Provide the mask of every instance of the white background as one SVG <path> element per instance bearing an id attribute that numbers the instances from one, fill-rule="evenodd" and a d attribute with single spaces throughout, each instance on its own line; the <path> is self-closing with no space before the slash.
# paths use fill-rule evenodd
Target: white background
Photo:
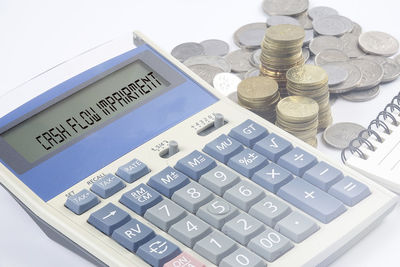
<path id="1" fill-rule="evenodd" d="M 232 40 L 233 32 L 242 25 L 253 22 L 263 22 L 267 19 L 261 7 L 261 0 L 176 0 L 84 1 L 80 0 L 58 1 L 28 1 L 0 0 L 0 95 L 37 74 L 96 45 L 132 30 L 140 30 L 166 51 L 183 42 L 192 41 L 200 42 L 205 39 L 216 38 L 229 42 L 232 49 L 236 49 Z M 0 188 L 0 266 L 60 266 L 89 266 L 88 262 L 47 238 L 44 234 L 1 186 Z M 400 211 L 397 207 L 384 221 L 381 225 L 334 263 L 332 266 L 400 266 L 400 255 L 398 249 L 400 241 Z M 326 5 L 337 9 L 342 14 L 361 24 L 364 30 L 378 30 L 385 31 L 400 39 L 399 20 L 399 0 L 368 1 L 364 0 L 311 0 L 310 6 Z M 373 101 L 362 103 L 352 103 L 339 99 L 332 107 L 334 121 L 353 121 L 365 126 L 399 90 L 400 81 L 381 86 L 381 94 Z M 339 161 L 339 151 L 327 147 L 320 141 L 319 148 Z"/>

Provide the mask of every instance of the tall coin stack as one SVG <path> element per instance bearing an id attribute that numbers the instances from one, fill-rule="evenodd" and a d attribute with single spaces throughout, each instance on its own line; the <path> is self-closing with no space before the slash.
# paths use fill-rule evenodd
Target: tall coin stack
<path id="1" fill-rule="evenodd" d="M 302 27 L 288 24 L 282 24 L 280 25 L 272 26 L 267 29 L 261 46 L 262 46 L 260 73 L 261 75 L 270 77 L 278 83 L 281 96 L 283 97 L 288 95 L 286 88 L 286 73 L 291 67 L 304 65 L 304 59 L 302 53 L 302 48 L 305 32 Z"/>
<path id="2" fill-rule="evenodd" d="M 314 100 L 310 98 L 301 96 L 289 96 L 282 99 L 277 105 L 276 111 L 277 113 L 276 125 L 287 132 L 288 132 L 307 143 L 317 148 L 317 139 L 316 139 L 318 124 L 318 115 L 319 107 L 318 103 Z"/>
<path id="3" fill-rule="evenodd" d="M 318 66 L 311 65 L 307 65 L 301 66 L 297 66 L 290 69 L 287 73 L 287 90 L 289 95 L 293 95 L 304 96 L 309 97 L 315 100 L 319 105 L 319 114 L 318 118 L 319 122 L 318 127 L 320 129 L 324 129 L 329 126 L 332 122 L 332 118 L 330 106 L 329 99 L 328 76 L 324 69 Z"/>
<path id="4" fill-rule="evenodd" d="M 238 103 L 242 106 L 251 111 L 271 122 L 275 122 L 276 116 L 276 106 L 280 99 L 280 94 L 278 90 L 278 84 L 273 80 L 267 77 L 257 76 L 255 77 L 247 78 L 239 83 L 237 90 Z"/>

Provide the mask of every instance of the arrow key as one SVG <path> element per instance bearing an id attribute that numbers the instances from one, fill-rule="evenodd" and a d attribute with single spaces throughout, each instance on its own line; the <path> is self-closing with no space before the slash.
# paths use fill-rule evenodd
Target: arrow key
<path id="1" fill-rule="evenodd" d="M 113 231 L 126 223 L 131 219 L 129 214 L 111 203 L 109 203 L 102 208 L 91 214 L 87 222 L 92 225 L 100 231 L 109 236 L 111 235 Z"/>

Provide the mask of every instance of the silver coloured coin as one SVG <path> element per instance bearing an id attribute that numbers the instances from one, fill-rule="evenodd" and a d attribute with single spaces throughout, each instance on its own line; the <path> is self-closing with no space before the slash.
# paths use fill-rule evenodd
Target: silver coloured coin
<path id="1" fill-rule="evenodd" d="M 371 88 L 367 90 L 359 91 L 352 91 L 347 93 L 341 94 L 341 97 L 346 100 L 353 102 L 364 102 L 373 99 L 379 95 L 380 91 L 380 86 L 378 85 L 376 86 Z"/>
<path id="2" fill-rule="evenodd" d="M 350 63 L 355 65 L 361 70 L 362 74 L 362 79 L 356 90 L 365 90 L 374 87 L 380 83 L 383 77 L 384 73 L 383 67 L 379 64 L 373 61 L 365 59 L 351 59 Z"/>
<path id="3" fill-rule="evenodd" d="M 330 94 L 329 101 L 329 105 L 332 106 L 335 104 L 338 98 L 338 96 L 333 94 Z"/>
<path id="4" fill-rule="evenodd" d="M 400 54 L 398 55 L 394 58 L 397 64 L 398 63 L 400 66 Z"/>
<path id="5" fill-rule="evenodd" d="M 268 16 L 266 23 L 267 23 L 267 27 L 279 25 L 284 24 L 288 24 L 292 25 L 301 26 L 298 20 L 292 17 L 288 16 L 270 16 L 269 18 Z"/>
<path id="6" fill-rule="evenodd" d="M 353 31 L 352 29 L 351 33 L 356 35 L 359 36 L 361 35 L 362 31 L 362 27 L 357 23 L 353 21 Z"/>
<path id="7" fill-rule="evenodd" d="M 363 33 L 359 36 L 359 44 L 362 50 L 363 50 L 367 53 L 377 55 L 385 56 L 389 56 L 393 55 L 397 53 L 399 49 L 399 42 L 392 36 L 386 33 L 377 31 L 371 31 Z"/>
<path id="8" fill-rule="evenodd" d="M 338 11 L 330 7 L 322 6 L 316 6 L 318 7 L 314 7 L 308 10 L 308 16 L 313 20 L 333 15 L 337 15 L 339 14 Z"/>
<path id="9" fill-rule="evenodd" d="M 347 79 L 349 75 L 347 70 L 333 63 L 328 63 L 320 66 L 327 72 L 328 76 L 328 85 L 331 86 L 337 85 L 342 83 L 347 80 Z"/>
<path id="10" fill-rule="evenodd" d="M 329 89 L 330 93 L 337 94 L 348 92 L 355 89 L 360 83 L 362 78 L 362 73 L 360 69 L 356 66 L 348 62 L 334 62 L 331 64 L 335 64 L 335 65 L 347 70 L 348 74 L 348 78 L 342 83 L 338 85 L 334 86 L 330 86 Z"/>
<path id="11" fill-rule="evenodd" d="M 195 73 L 198 75 L 209 84 L 212 85 L 214 77 L 219 73 L 222 73 L 223 71 L 222 69 L 212 66 L 204 64 L 200 64 L 198 65 L 194 65 L 187 67 L 190 69 Z"/>
<path id="12" fill-rule="evenodd" d="M 220 73 L 216 74 L 213 80 L 213 84 L 214 88 L 218 90 L 222 95 L 228 96 L 233 93 L 236 93 L 238 84 L 241 82 L 241 79 L 236 75 L 232 73 L 222 72 L 224 73 Z"/>
<path id="13" fill-rule="evenodd" d="M 236 76 L 242 80 L 246 79 L 245 78 L 245 74 L 246 76 L 247 71 L 243 72 L 234 73 Z"/>
<path id="14" fill-rule="evenodd" d="M 382 80 L 382 83 L 390 82 L 395 80 L 399 77 L 400 73 L 400 66 L 394 59 L 381 56 L 370 55 L 366 55 L 360 58 L 367 59 L 374 61 L 379 64 L 383 67 L 384 73 Z"/>
<path id="15" fill-rule="evenodd" d="M 307 11 L 304 12 L 298 15 L 294 16 L 293 17 L 298 20 L 300 24 L 305 30 L 309 30 L 313 29 L 312 20 L 309 18 L 308 13 Z"/>
<path id="16" fill-rule="evenodd" d="M 238 49 L 228 54 L 225 58 L 231 65 L 231 68 L 232 72 L 246 72 L 250 69 L 252 68 L 252 67 L 249 61 L 252 52 L 245 49 Z"/>
<path id="17" fill-rule="evenodd" d="M 342 123 L 337 123 L 330 126 L 326 128 L 323 134 L 323 138 L 326 143 L 331 146 L 339 149 L 343 149 L 347 147 L 352 140 L 356 138 L 361 131 L 366 129 L 364 127 L 358 124 L 349 122 L 340 122 Z"/>
<path id="18" fill-rule="evenodd" d="M 344 45 L 343 51 L 351 58 L 357 58 L 362 56 L 366 54 L 360 49 L 360 48 L 358 44 L 358 36 L 352 33 L 347 33 L 342 36 L 339 38 L 343 41 Z"/>
<path id="19" fill-rule="evenodd" d="M 263 8 L 264 12 L 271 16 L 276 15 L 283 15 L 292 16 L 297 15 L 304 12 L 308 9 L 309 4 L 309 0 L 264 0 L 263 4 Z"/>
<path id="20" fill-rule="evenodd" d="M 316 55 L 320 53 L 322 51 L 328 49 L 334 49 L 343 50 L 344 45 L 343 42 L 340 38 L 332 36 L 318 36 L 313 39 L 310 43 L 309 47 L 312 54 Z"/>
<path id="21" fill-rule="evenodd" d="M 174 57 L 180 61 L 183 62 L 187 59 L 191 57 L 200 55 L 204 55 L 204 50 L 203 46 L 198 43 L 192 42 L 186 42 L 188 43 L 183 43 L 179 45 L 172 49 L 171 54 Z"/>
<path id="22" fill-rule="evenodd" d="M 313 40 L 314 36 L 314 30 L 310 29 L 311 30 L 305 30 L 305 37 L 303 42 L 303 46 L 309 45 L 309 43 Z"/>
<path id="23" fill-rule="evenodd" d="M 245 77 L 245 79 L 252 77 L 255 77 L 260 76 L 260 69 L 256 68 L 253 68 L 251 69 L 247 72 L 246 73 L 244 77 Z"/>
<path id="24" fill-rule="evenodd" d="M 208 39 L 210 40 L 205 40 L 199 43 L 202 45 L 204 49 L 204 54 L 208 56 L 225 56 L 229 51 L 229 44 L 224 41 L 216 39 Z"/>
<path id="25" fill-rule="evenodd" d="M 314 20 L 313 21 L 313 27 L 316 32 L 321 35 L 336 36 L 340 36 L 353 30 L 353 22 L 349 19 L 345 17 L 337 15 L 333 15 L 325 17 L 324 17 Z"/>
<path id="26" fill-rule="evenodd" d="M 260 48 L 262 42 L 267 28 L 266 23 L 252 23 L 243 26 L 237 30 L 234 34 L 234 42 L 238 47 L 242 48 L 255 49 Z"/>
<path id="27" fill-rule="evenodd" d="M 221 69 L 225 72 L 230 72 L 231 70 L 231 66 L 229 62 L 226 59 L 219 56 L 207 56 L 201 55 L 203 56 L 197 56 L 191 57 L 183 62 L 185 65 L 189 67 L 195 65 L 208 65 Z"/>
<path id="28" fill-rule="evenodd" d="M 254 51 L 253 51 L 250 57 L 250 61 L 251 65 L 257 68 L 259 68 L 261 64 L 261 59 L 260 59 L 262 51 L 262 49 L 258 49 Z"/>
<path id="29" fill-rule="evenodd" d="M 310 57 L 310 52 L 308 48 L 303 47 L 302 49 L 302 53 L 304 60 L 305 63 Z"/>
<path id="30" fill-rule="evenodd" d="M 334 49 L 327 49 L 322 51 L 316 55 L 314 60 L 315 64 L 316 65 L 320 66 L 331 62 L 344 62 L 349 60 L 349 58 L 342 50 Z"/>

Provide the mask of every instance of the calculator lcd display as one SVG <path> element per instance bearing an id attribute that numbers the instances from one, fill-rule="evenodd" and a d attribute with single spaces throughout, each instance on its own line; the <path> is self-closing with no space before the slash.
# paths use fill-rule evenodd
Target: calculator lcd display
<path id="1" fill-rule="evenodd" d="M 124 113 L 147 102 L 156 96 L 171 84 L 139 59 L 132 63 L 106 76 L 62 100 L 5 132 L 1 136 L 5 141 L 29 162 L 34 162 L 76 138 L 96 128 L 120 114 Z"/>

